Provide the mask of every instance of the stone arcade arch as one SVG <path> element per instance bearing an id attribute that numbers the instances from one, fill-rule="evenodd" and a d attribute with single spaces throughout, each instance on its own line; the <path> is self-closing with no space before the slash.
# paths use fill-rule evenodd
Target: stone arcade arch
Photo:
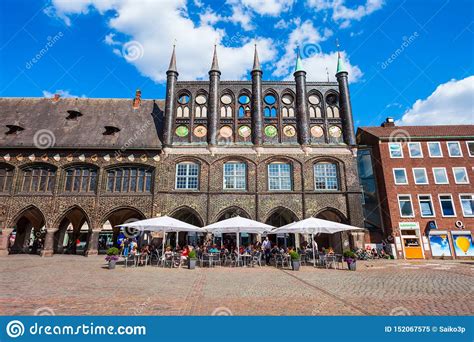
<path id="1" fill-rule="evenodd" d="M 37 254 L 41 253 L 44 245 L 46 233 L 45 225 L 46 221 L 44 216 L 40 209 L 33 205 L 25 208 L 18 214 L 14 220 L 14 228 L 12 233 L 15 237 L 14 242 L 10 249 L 10 254 L 26 253 Z"/>
<path id="2" fill-rule="evenodd" d="M 193 209 L 184 205 L 183 207 L 178 208 L 171 213 L 170 216 L 181 221 L 200 227 L 204 225 L 203 221 L 198 213 Z M 195 233 L 191 233 L 181 232 L 178 236 L 178 244 L 181 246 L 188 244 L 196 245 L 200 237 Z M 176 233 L 168 233 L 169 239 L 174 244 L 176 240 Z"/>
<path id="3" fill-rule="evenodd" d="M 267 218 L 265 223 L 277 227 L 281 227 L 285 225 L 299 220 L 294 212 L 287 208 L 279 207 L 272 210 L 270 214 Z M 295 241 L 295 238 L 294 234 L 270 234 L 269 237 L 270 241 L 272 241 L 272 244 L 291 246 L 295 247 L 298 241 Z"/>
<path id="4" fill-rule="evenodd" d="M 349 246 L 343 246 L 343 241 L 347 239 L 345 239 L 345 233 L 338 233 L 334 234 L 318 234 L 315 238 L 318 245 L 319 251 L 322 248 L 327 248 L 332 247 L 336 253 L 342 253 L 344 248 L 349 248 Z M 315 217 L 326 220 L 341 223 L 348 224 L 347 220 L 341 212 L 336 209 L 332 208 L 325 208 L 315 215 Z"/>
<path id="5" fill-rule="evenodd" d="M 135 220 L 139 220 L 146 219 L 146 216 L 139 210 L 135 208 L 131 207 L 120 207 L 112 210 L 107 213 L 101 221 L 101 225 L 99 230 L 93 230 L 91 235 L 90 244 L 88 250 L 88 254 L 98 254 L 99 250 L 99 240 L 101 236 L 107 234 L 112 235 L 112 245 L 118 247 L 118 239 L 120 232 L 120 228 L 116 227 L 118 225 L 126 222 L 130 222 Z"/>
<path id="6" fill-rule="evenodd" d="M 89 218 L 83 209 L 78 206 L 73 206 L 65 212 L 65 213 L 59 221 L 58 230 L 54 234 L 54 243 L 53 247 L 54 253 L 61 254 L 77 254 L 84 255 L 87 249 L 90 236 L 91 227 Z"/>

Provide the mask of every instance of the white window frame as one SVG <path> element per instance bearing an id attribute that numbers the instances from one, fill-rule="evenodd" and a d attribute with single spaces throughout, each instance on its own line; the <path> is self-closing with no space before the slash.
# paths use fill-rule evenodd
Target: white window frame
<path id="1" fill-rule="evenodd" d="M 463 153 L 461 147 L 461 145 L 459 141 L 447 141 L 446 144 L 448 152 L 449 157 L 455 158 L 459 158 L 463 157 Z M 459 156 L 455 156 L 451 155 L 451 150 L 450 152 L 449 144 L 457 144 L 459 148 L 460 154 Z"/>
<path id="2" fill-rule="evenodd" d="M 399 208 L 399 213 L 401 218 L 411 218 L 415 217 L 415 213 L 413 203 L 411 194 L 398 194 L 397 196 L 397 200 Z M 400 204 L 400 197 L 406 197 L 406 196 L 410 198 L 410 203 L 411 207 L 412 215 L 408 216 L 404 216 L 402 213 L 402 208 Z"/>
<path id="3" fill-rule="evenodd" d="M 318 162 L 313 164 L 314 186 L 315 191 L 339 191 L 340 189 L 340 180 L 339 175 L 338 166 L 336 163 L 330 162 Z M 321 176 L 317 176 L 316 171 L 316 169 L 318 165 L 330 165 L 335 168 L 335 173 L 336 187 L 335 189 L 329 188 L 327 187 L 328 183 L 328 180 L 334 178 L 333 176 L 328 176 L 325 174 Z M 317 179 L 319 178 L 323 178 L 324 182 L 325 188 L 317 188 Z"/>
<path id="4" fill-rule="evenodd" d="M 401 143 L 395 142 L 389 142 L 388 145 L 389 152 L 390 158 L 397 159 L 403 158 L 404 156 L 403 149 L 403 145 Z M 400 148 L 401 156 L 397 157 L 399 156 L 394 157 L 391 152 L 390 145 L 393 145 L 391 144 L 396 144 L 400 146 Z"/>
<path id="5" fill-rule="evenodd" d="M 409 153 L 410 158 L 423 158 L 423 154 L 421 142 L 408 142 L 407 145 Z M 410 145 L 415 145 L 416 143 L 419 147 L 419 148 L 421 155 L 419 156 L 412 156 L 411 149 L 410 150 Z"/>
<path id="6" fill-rule="evenodd" d="M 392 171 L 394 179 L 394 184 L 397 185 L 407 185 L 409 184 L 406 169 L 404 168 L 393 168 Z M 397 170 L 403 170 L 405 177 L 406 182 L 404 183 L 397 183 L 396 174 L 395 176 L 395 171 L 399 171 Z"/>
<path id="7" fill-rule="evenodd" d="M 449 179 L 446 168 L 444 167 L 434 167 L 432 168 L 433 176 L 435 184 L 449 184 Z M 435 172 L 436 169 L 440 169 L 444 170 L 444 172 L 446 176 L 446 182 L 438 182 L 436 177 Z"/>
<path id="8" fill-rule="evenodd" d="M 427 147 L 430 159 L 431 158 L 441 158 L 443 157 L 443 153 L 442 149 L 441 144 L 440 142 L 427 142 Z M 441 155 L 439 156 L 435 156 L 431 155 L 431 151 L 429 146 L 430 144 L 434 144 L 438 145 L 439 149 L 441 153 Z"/>
<path id="9" fill-rule="evenodd" d="M 293 189 L 293 167 L 291 163 L 285 162 L 275 162 L 267 164 L 267 182 L 268 190 L 271 191 L 281 191 L 285 192 L 292 191 Z M 281 186 L 282 183 L 281 180 L 283 177 L 279 175 L 277 176 L 273 176 L 274 178 L 277 177 L 279 180 L 279 188 L 277 189 L 272 189 L 271 187 L 270 178 L 270 165 L 275 165 L 273 164 L 289 165 L 289 169 L 290 175 L 289 174 L 290 181 L 290 185 L 289 189 L 282 189 Z"/>
<path id="10" fill-rule="evenodd" d="M 438 198 L 441 212 L 442 217 L 456 217 L 456 210 L 452 194 L 438 194 Z M 451 202 L 453 207 L 453 210 L 454 214 L 452 215 L 445 215 L 443 211 L 443 208 L 441 198 L 443 196 L 448 196 L 451 198 Z"/>
<path id="11" fill-rule="evenodd" d="M 435 212 L 433 200 L 431 194 L 418 194 L 417 197 L 418 197 L 418 201 L 420 212 L 421 217 L 436 217 L 436 213 Z M 423 197 L 421 196 L 426 196 L 430 198 L 430 202 L 432 210 L 432 215 L 423 215 L 422 207 L 421 205 L 421 201 L 420 197 Z"/>
<path id="12" fill-rule="evenodd" d="M 474 141 L 466 141 L 466 146 L 469 157 L 474 157 L 474 154 L 471 154 L 469 147 L 469 144 L 474 144 Z"/>
<path id="13" fill-rule="evenodd" d="M 456 185 L 457 184 L 470 184 L 469 176 L 467 171 L 466 167 L 452 167 L 453 177 Z M 455 170 L 457 169 L 463 169 L 466 176 L 466 182 L 458 182 L 456 178 L 456 175 Z"/>
<path id="14" fill-rule="evenodd" d="M 464 217 L 474 217 L 474 213 L 473 215 L 466 215 L 464 211 L 464 206 L 463 208 L 461 197 L 464 196 L 470 196 L 474 197 L 474 194 L 472 193 L 462 193 L 460 194 L 459 195 L 459 199 L 461 207 L 462 212 Z"/>
<path id="15" fill-rule="evenodd" d="M 246 190 L 247 188 L 247 165 L 245 162 L 237 161 L 228 161 L 223 164 L 223 171 L 222 169 L 223 175 L 223 189 L 229 191 L 239 191 Z M 234 173 L 231 175 L 226 175 L 225 170 L 225 165 L 228 164 L 232 164 L 236 165 L 239 164 L 244 165 L 244 176 L 237 175 L 235 174 L 235 170 L 234 168 Z M 234 187 L 228 188 L 226 186 L 225 178 L 227 177 L 232 177 Z M 242 187 L 238 187 L 236 186 L 237 182 L 237 179 L 241 177 L 245 178 L 244 179 L 244 186 Z"/>
<path id="16" fill-rule="evenodd" d="M 176 164 L 175 169 L 175 190 L 182 191 L 198 191 L 200 186 L 200 172 L 201 172 L 199 164 L 194 162 L 180 162 Z M 197 167 L 197 177 L 196 175 L 197 181 L 197 187 L 195 188 L 186 187 L 184 188 L 178 188 L 178 169 L 179 165 L 196 165 Z M 189 182 L 189 178 L 192 176 L 186 175 L 186 181 L 187 185 Z"/>
<path id="17" fill-rule="evenodd" d="M 414 179 L 414 183 L 417 185 L 425 185 L 429 184 L 429 182 L 426 168 L 413 168 L 412 171 Z M 423 170 L 424 172 L 426 182 L 420 183 L 419 184 L 416 180 L 415 170 Z"/>

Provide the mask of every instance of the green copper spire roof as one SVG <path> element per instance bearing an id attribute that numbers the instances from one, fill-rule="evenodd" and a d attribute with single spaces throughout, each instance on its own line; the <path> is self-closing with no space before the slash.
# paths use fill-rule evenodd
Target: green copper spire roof
<path id="1" fill-rule="evenodd" d="M 295 72 L 302 71 L 304 71 L 302 63 L 302 60 L 300 54 L 299 48 L 298 46 L 297 53 L 297 59 L 296 61 Z"/>
<path id="2" fill-rule="evenodd" d="M 337 69 L 337 73 L 342 72 L 347 72 L 347 71 L 344 64 L 343 60 L 339 51 L 338 52 L 338 56 Z"/>

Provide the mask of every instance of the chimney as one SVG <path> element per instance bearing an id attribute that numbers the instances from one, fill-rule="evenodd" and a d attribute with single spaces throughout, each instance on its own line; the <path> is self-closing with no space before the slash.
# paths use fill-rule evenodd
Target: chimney
<path id="1" fill-rule="evenodd" d="M 381 127 L 395 127 L 395 123 L 393 118 L 392 117 L 388 117 L 381 125 Z"/>
<path id="2" fill-rule="evenodd" d="M 52 101 L 52 102 L 56 103 L 57 102 L 60 100 L 60 94 L 56 93 L 55 93 L 53 98 Z"/>
<path id="3" fill-rule="evenodd" d="M 134 100 L 132 105 L 133 109 L 138 109 L 140 107 L 141 101 L 141 93 L 140 89 L 137 89 L 136 92 Z"/>

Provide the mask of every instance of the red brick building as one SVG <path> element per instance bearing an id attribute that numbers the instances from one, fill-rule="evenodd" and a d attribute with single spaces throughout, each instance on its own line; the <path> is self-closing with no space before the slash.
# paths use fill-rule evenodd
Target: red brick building
<path id="1" fill-rule="evenodd" d="M 473 238 L 474 220 L 474 125 L 440 126 L 395 126 L 393 119 L 388 118 L 380 127 L 360 127 L 357 133 L 357 141 L 360 146 L 360 153 L 370 153 L 374 172 L 376 196 L 379 204 L 377 209 L 380 219 L 381 229 L 384 233 L 382 237 L 371 234 L 371 243 L 388 243 L 395 247 L 398 258 L 474 258 Z M 374 215 L 375 208 L 365 215 Z"/>

